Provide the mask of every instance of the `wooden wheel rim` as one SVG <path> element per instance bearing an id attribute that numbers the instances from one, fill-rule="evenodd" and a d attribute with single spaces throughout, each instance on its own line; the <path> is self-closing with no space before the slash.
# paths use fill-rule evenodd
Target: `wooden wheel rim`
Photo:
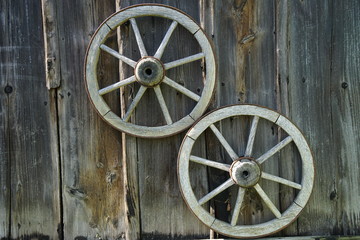
<path id="1" fill-rule="evenodd" d="M 194 214 L 206 225 L 217 232 L 231 237 L 248 238 L 263 236 L 268 235 L 281 230 L 294 221 L 306 204 L 311 194 L 314 178 L 314 169 L 312 153 L 305 139 L 300 131 L 290 120 L 276 112 L 269 109 L 254 105 L 233 105 L 218 109 L 209 113 L 203 117 L 194 125 L 190 129 L 185 136 L 179 151 L 178 160 L 178 178 L 181 192 L 185 201 Z M 275 123 L 291 136 L 300 154 L 302 162 L 302 172 L 301 189 L 292 203 L 285 212 L 281 213 L 281 216 L 266 222 L 254 225 L 232 225 L 226 222 L 217 219 L 202 207 L 195 195 L 190 184 L 189 169 L 189 161 L 193 145 L 202 132 L 203 132 L 214 123 L 229 117 L 240 116 L 238 115 L 251 116 L 257 116 L 261 118 Z"/>
<path id="2" fill-rule="evenodd" d="M 168 6 L 156 4 L 148 4 L 144 5 L 135 5 L 124 9 L 112 15 L 103 22 L 96 31 L 90 42 L 86 55 L 85 62 L 85 85 L 90 99 L 95 108 L 102 118 L 110 125 L 119 130 L 135 136 L 151 138 L 163 137 L 173 135 L 184 130 L 194 123 L 205 111 L 211 99 L 214 89 L 215 84 L 216 68 L 215 59 L 211 45 L 203 30 L 200 27 L 191 17 L 176 9 Z M 100 47 L 106 40 L 111 32 L 117 27 L 131 19 L 145 16 L 152 16 L 166 18 L 175 21 L 186 29 L 191 32 L 199 44 L 202 50 L 201 57 L 205 59 L 206 69 L 206 76 L 203 90 L 201 96 L 194 93 L 188 93 L 188 97 L 194 99 L 197 103 L 190 113 L 178 121 L 162 126 L 151 127 L 138 125 L 125 121 L 113 112 L 103 98 L 99 93 L 100 92 L 96 71 L 97 64 L 99 59 L 100 51 Z M 172 82 L 165 76 L 163 82 L 181 92 L 179 84 Z M 154 87 L 157 90 L 156 95 L 160 91 Z M 127 80 L 134 82 L 132 79 Z"/>

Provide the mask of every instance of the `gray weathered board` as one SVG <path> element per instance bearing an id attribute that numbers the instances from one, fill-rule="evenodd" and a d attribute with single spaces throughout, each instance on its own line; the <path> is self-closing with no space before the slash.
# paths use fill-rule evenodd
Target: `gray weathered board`
<path id="1" fill-rule="evenodd" d="M 296 221 L 276 236 L 360 235 L 360 175 L 359 171 L 360 119 L 360 2 L 356 0 L 326 0 L 262 1 L 240 0 L 218 1 L 213 0 L 183 1 L 92 0 L 82 1 L 63 0 L 21 1 L 2 0 L 0 7 L 0 239 L 137 239 L 208 238 L 217 236 L 197 220 L 187 208 L 180 194 L 176 173 L 176 158 L 184 133 L 163 139 L 143 139 L 121 134 L 106 124 L 96 113 L 87 97 L 83 80 L 83 65 L 86 48 L 98 25 L 117 9 L 138 3 L 155 2 L 174 6 L 192 16 L 204 29 L 213 44 L 217 61 L 217 77 L 216 92 L 209 110 L 228 104 L 245 103 L 259 104 L 276 110 L 289 117 L 302 131 L 313 151 L 316 169 L 314 191 L 307 206 Z M 290 147 L 267 166 L 274 173 L 296 179 L 300 173 L 296 171 L 296 162 L 282 160 L 298 158 Z M 228 121 L 216 125 L 232 145 L 246 141 L 240 134 L 249 127 L 249 122 Z M 130 27 L 124 26 L 122 31 L 114 34 L 108 43 L 115 49 L 131 52 L 137 48 Z M 197 154 L 209 157 L 217 156 L 226 161 L 224 149 L 213 147 L 219 144 L 210 130 L 196 147 Z M 254 194 L 252 202 L 246 198 L 248 209 L 241 220 L 247 223 L 268 218 L 270 212 Z M 283 133 L 269 125 L 263 127 L 254 147 L 260 152 L 267 149 L 282 138 Z M 294 193 L 291 189 L 269 184 L 263 187 L 280 209 L 287 206 Z M 128 70 L 119 69 L 115 58 L 105 58 L 100 61 L 99 71 L 103 80 L 127 76 Z M 222 182 L 222 176 L 215 176 L 216 171 L 197 170 L 202 174 L 195 180 L 199 191 L 205 192 Z M 188 36 L 181 31 L 173 34 L 172 43 L 182 49 L 184 54 L 192 54 L 196 47 Z M 219 195 L 211 205 L 218 218 L 228 218 L 232 200 Z M 181 94 L 169 104 L 169 111 L 175 115 L 191 109 L 193 103 L 184 101 L 179 105 Z M 148 48 L 156 49 L 161 40 L 161 34 L 152 39 L 151 30 L 143 35 Z M 139 28 L 165 32 L 168 26 L 155 20 Z M 189 77 L 196 69 L 191 66 L 172 73 L 180 78 Z M 120 112 L 119 96 L 109 96 L 108 102 Z M 145 109 L 136 114 L 156 114 L 161 117 L 161 109 Z M 130 98 L 137 89 L 126 89 L 120 97 Z M 155 102 L 155 95 L 145 95 L 148 102 Z M 188 87 L 195 92 L 201 87 L 195 83 Z M 177 56 L 171 51 L 168 58 Z M 239 152 L 245 147 L 238 144 Z M 159 121 L 155 117 L 147 121 Z M 207 174 L 208 180 L 200 177 Z M 273 137 L 265 138 L 267 133 Z"/>
<path id="2" fill-rule="evenodd" d="M 48 236 L 55 239 L 58 235 L 57 230 L 61 228 L 60 208 L 60 192 L 59 188 L 60 178 L 56 116 L 54 92 L 49 92 L 45 86 L 45 74 L 43 64 L 44 53 L 41 14 L 41 5 L 39 1 L 0 1 L 0 63 L 1 105 L 0 109 L 1 123 L 0 177 L 1 181 L 0 194 L 0 237 L 25 238 Z"/>

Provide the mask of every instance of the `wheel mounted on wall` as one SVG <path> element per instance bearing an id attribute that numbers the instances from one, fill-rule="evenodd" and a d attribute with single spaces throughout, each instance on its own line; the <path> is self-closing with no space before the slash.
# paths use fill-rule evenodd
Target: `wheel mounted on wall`
<path id="1" fill-rule="evenodd" d="M 201 118 L 187 133 L 182 143 L 178 157 L 178 175 L 180 188 L 184 199 L 188 206 L 192 211 L 203 223 L 217 232 L 232 237 L 249 238 L 268 235 L 284 228 L 296 219 L 301 210 L 304 208 L 310 196 L 313 186 L 314 173 L 313 158 L 309 147 L 305 139 L 299 129 L 285 117 L 276 112 L 269 109 L 254 105 L 233 105 L 218 109 Z M 265 161 L 271 161 L 271 157 L 293 142 L 298 150 L 301 160 L 302 175 L 299 183 L 263 171 L 262 166 Z M 245 116 L 252 118 L 251 122 L 245 152 L 238 154 L 214 124 L 228 118 Z M 214 189 L 210 190 L 206 194 L 199 197 L 199 194 L 194 193 L 196 187 L 192 187 L 189 163 L 196 164 L 218 169 L 228 173 L 228 179 Z M 239 216 L 243 202 L 248 190 L 254 190 L 262 200 L 264 204 L 272 213 L 273 217 L 270 221 L 249 225 L 242 225 L 238 223 Z M 227 154 L 231 157 L 232 163 L 224 163 L 213 159 L 211 160 L 193 155 L 192 150 L 194 144 L 199 137 L 207 129 L 213 132 L 216 137 Z M 268 121 L 276 125 L 289 135 L 258 157 L 253 157 L 254 142 L 258 126 L 258 122 Z M 207 203 L 217 195 L 231 187 L 237 187 L 237 196 L 228 221 L 222 221 L 210 214 Z M 297 190 L 297 194 L 292 203 L 286 210 L 281 212 L 275 205 L 261 185 L 261 179 L 265 179 Z"/>
<path id="2" fill-rule="evenodd" d="M 193 124 L 205 111 L 211 99 L 215 83 L 215 61 L 212 48 L 205 34 L 198 24 L 186 14 L 174 8 L 162 5 L 152 4 L 136 5 L 124 9 L 114 14 L 104 21 L 96 31 L 92 38 L 86 54 L 85 67 L 85 79 L 87 91 L 90 99 L 97 111 L 105 121 L 114 127 L 119 130 L 135 136 L 152 138 L 169 136 L 175 134 L 184 130 Z M 174 30 L 176 29 L 179 24 L 192 34 L 200 46 L 202 52 L 179 59 L 174 60 L 170 62 L 162 62 L 162 56 Z M 134 69 L 134 74 L 130 77 L 119 81 L 103 88 L 99 87 L 97 68 L 99 56 L 102 51 L 113 56 Z M 145 47 L 136 18 L 148 16 L 163 18 L 173 20 L 164 36 L 161 43 L 153 56 L 149 56 Z M 179 66 L 199 60 L 205 61 L 205 79 L 197 79 L 205 82 L 200 96 L 177 82 L 176 79 L 171 79 L 167 76 L 166 71 Z M 131 116 L 141 100 L 145 92 L 150 90 L 154 91 L 166 124 L 161 126 L 150 126 L 138 125 L 134 122 L 131 122 Z M 118 27 L 129 22 L 135 35 L 136 42 L 142 58 L 135 60 L 131 59 L 106 45 L 105 42 Z M 177 121 L 173 121 L 163 95 L 162 88 L 164 83 L 197 103 L 191 112 Z M 140 87 L 122 117 L 112 111 L 104 99 L 104 95 L 133 83 L 138 84 Z M 149 103 L 149 107 L 153 107 Z"/>

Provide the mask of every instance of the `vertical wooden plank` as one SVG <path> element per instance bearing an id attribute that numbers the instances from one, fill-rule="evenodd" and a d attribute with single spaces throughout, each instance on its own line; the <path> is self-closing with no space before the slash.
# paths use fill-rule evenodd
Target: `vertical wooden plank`
<path id="1" fill-rule="evenodd" d="M 64 239 L 84 238 L 95 239 L 122 239 L 124 230 L 123 177 L 123 172 L 121 160 L 121 138 L 120 133 L 114 130 L 100 119 L 91 105 L 87 96 L 83 80 L 83 66 L 86 49 L 90 39 L 96 29 L 103 20 L 115 11 L 115 1 L 70 1 L 57 1 L 56 21 L 59 25 L 59 44 L 62 81 L 58 94 L 60 141 L 62 162 L 64 235 Z M 109 67 L 119 62 L 114 58 L 102 58 L 99 61 L 98 69 L 99 77 L 104 80 L 104 85 L 114 78 L 118 78 L 118 69 Z M 107 96 L 110 105 L 119 111 L 119 96 L 114 95 Z M 116 48 L 116 38 L 110 37 L 108 46 Z"/>
<path id="2" fill-rule="evenodd" d="M 225 2 L 214 2 L 214 6 L 208 6 L 205 10 L 205 18 L 210 18 L 213 11 L 214 18 L 209 20 L 205 27 L 206 31 L 211 32 L 218 61 L 218 86 L 217 90 L 218 106 L 239 103 L 252 103 L 275 108 L 276 106 L 274 59 L 275 39 L 273 32 L 275 27 L 274 17 L 275 7 L 273 3 L 259 3 L 251 1 L 229 1 Z M 263 64 L 257 61 L 261 60 Z"/>
<path id="3" fill-rule="evenodd" d="M 331 91 L 330 95 L 331 101 L 331 105 L 332 132 L 334 136 L 331 146 L 336 146 L 336 155 L 333 155 L 332 162 L 337 162 L 338 166 L 337 171 L 337 188 L 332 191 L 328 197 L 333 201 L 337 202 L 337 224 L 332 233 L 342 235 L 356 235 L 360 233 L 360 207 L 358 203 L 360 196 L 360 189 L 358 184 L 360 180 L 359 165 L 360 152 L 358 148 L 360 144 L 360 113 L 359 109 L 360 103 L 360 83 L 359 85 L 360 73 L 359 69 L 360 61 L 360 44 L 359 46 L 360 32 L 359 26 L 360 20 L 359 14 L 360 6 L 360 1 L 333 1 L 333 22 L 332 35 L 331 58 Z"/>
<path id="4" fill-rule="evenodd" d="M 128 135 L 122 132 L 122 155 L 123 173 L 124 179 L 123 183 L 124 191 L 124 202 L 123 200 L 125 215 L 125 239 L 132 239 L 136 240 L 141 239 L 141 223 L 140 216 L 139 193 L 139 177 L 137 155 L 137 138 Z M 129 47 L 123 39 L 128 37 L 128 27 L 117 28 L 118 48 L 121 53 L 127 56 L 131 56 L 132 49 L 128 50 Z M 127 110 L 126 102 L 131 94 L 132 88 L 120 88 L 121 112 L 122 116 L 124 116 Z M 119 67 L 119 75 L 120 79 L 124 79 L 129 76 L 133 75 L 133 70 L 128 68 L 127 65 L 120 61 L 118 65 Z M 116 9 L 118 12 L 122 8 L 120 0 L 116 0 Z"/>
<path id="5" fill-rule="evenodd" d="M 273 109 L 277 109 L 276 100 L 275 61 L 275 2 L 267 1 L 244 1 L 238 2 L 234 5 L 238 10 L 243 9 L 243 14 L 241 14 L 242 26 L 242 30 L 237 43 L 238 49 L 236 56 L 236 62 L 240 69 L 235 76 L 237 95 L 237 100 L 243 102 L 257 104 Z M 255 138 L 253 152 L 252 156 L 257 158 L 277 144 L 279 139 L 277 129 L 273 124 L 260 118 Z M 274 215 L 255 191 L 251 189 L 248 194 L 247 203 L 247 211 L 245 211 L 245 222 L 252 224 L 256 224 L 273 219 Z M 275 206 L 280 210 L 280 193 L 279 184 L 263 180 L 259 183 Z M 279 160 L 277 155 L 270 160 L 262 165 L 262 170 L 275 175 L 279 175 Z M 252 119 L 249 119 L 248 125 L 239 129 L 245 136 L 245 144 L 247 141 Z M 242 156 L 245 153 L 243 147 L 240 151 Z M 240 26 L 236 26 L 239 30 Z"/>
<path id="6" fill-rule="evenodd" d="M 275 38 L 273 33 L 275 26 L 275 7 L 274 2 L 266 1 L 215 1 L 211 3 L 204 1 L 204 12 L 205 30 L 211 33 L 214 42 L 218 63 L 217 87 L 216 100 L 212 107 L 216 107 L 236 103 L 255 103 L 272 108 L 276 108 L 275 62 Z M 250 126 L 250 119 L 245 117 L 240 119 L 230 119 L 219 126 L 223 134 L 241 157 L 244 153 Z M 274 218 L 255 192 L 249 191 L 245 200 L 244 205 L 247 210 L 241 212 L 240 223 L 254 224 Z M 258 132 L 255 139 L 254 156 L 258 155 L 275 145 L 277 141 L 277 132 L 273 128 L 272 124 L 267 124 L 260 120 Z M 230 191 L 231 199 L 223 196 L 221 207 L 217 201 L 219 211 L 228 211 L 227 216 L 222 216 L 215 208 L 215 214 L 224 219 L 228 218 L 231 210 L 234 206 L 236 191 Z M 206 138 L 209 159 L 214 153 L 218 159 L 226 159 L 227 155 L 219 149 L 217 154 L 213 152 L 217 142 L 211 133 Z M 263 182 L 264 188 L 274 203 L 278 206 L 279 202 L 279 187 Z M 265 167 L 276 174 L 278 170 L 277 160 L 275 159 Z M 210 176 L 210 182 L 216 182 L 217 178 Z"/>
<path id="7" fill-rule="evenodd" d="M 214 31 L 215 26 L 214 15 L 215 1 L 211 0 L 210 1 L 206 1 L 200 0 L 200 10 L 201 26 L 207 34 L 213 45 L 215 53 L 215 57 L 217 65 L 217 76 L 215 86 L 215 93 L 212 101 L 209 106 L 210 109 L 214 109 L 219 105 L 218 101 L 220 92 L 218 91 L 219 87 L 218 77 L 220 72 L 219 65 L 220 64 L 219 58 L 216 52 L 216 46 L 214 40 Z M 209 208 L 210 214 L 215 215 L 219 219 L 225 219 L 229 217 L 229 213 L 227 208 L 228 190 L 225 190 L 223 194 L 220 194 L 213 199 L 209 203 Z M 220 162 L 225 162 L 223 157 L 224 152 L 222 152 L 220 146 L 217 142 L 215 137 L 211 130 L 207 130 L 204 137 L 205 138 L 206 158 L 211 159 L 215 159 Z M 228 174 L 211 168 L 207 168 L 208 192 L 215 188 L 227 180 Z M 210 239 L 220 236 L 217 233 L 210 229 L 209 231 Z M 220 155 L 223 158 L 219 158 Z"/>
<path id="8" fill-rule="evenodd" d="M 31 238 L 52 239 L 59 238 L 57 229 L 60 225 L 59 180 L 56 116 L 55 104 L 52 93 L 47 90 L 44 82 L 45 74 L 44 69 L 40 67 L 44 61 L 44 54 L 42 34 L 41 6 L 39 1 L 30 2 L 26 1 L 2 1 L 1 6 L 1 34 L 3 41 L 1 45 L 1 77 L 12 90 L 8 88 L 8 103 L 3 106 L 8 108 L 8 130 L 4 132 L 8 135 L 9 147 L 7 152 L 11 160 L 8 176 L 11 176 L 10 195 L 11 203 L 5 209 L 11 212 L 9 217 L 10 231 L 9 238 Z"/>
<path id="9" fill-rule="evenodd" d="M 7 85 L 7 83 L 3 69 L 4 68 L 3 64 L 0 64 L 1 69 L 0 72 L 0 86 L 1 90 L 0 95 L 0 99 L 1 103 L 0 108 L 0 133 L 1 131 L 0 140 L 0 207 L 0 237 L 9 237 L 10 209 L 10 167 L 9 144 L 8 112 L 9 106 L 8 101 L 8 97 L 4 90 Z M 1 61 L 3 58 L 3 50 L 1 50 L 0 57 Z M 1 41 L 0 47 L 5 46 Z M 3 26 L 2 21 L 0 26 Z"/>
<path id="10" fill-rule="evenodd" d="M 127 160 L 129 173 L 138 173 L 138 180 L 133 176 L 127 180 L 139 183 L 139 206 L 136 210 L 140 209 L 141 239 L 152 239 L 156 238 L 171 239 L 175 237 L 205 237 L 209 231 L 190 213 L 182 199 L 177 182 L 176 169 L 176 161 L 179 147 L 184 134 L 179 134 L 165 139 L 143 139 L 126 136 L 126 150 L 128 154 Z M 171 40 L 165 51 L 162 59 L 165 62 L 198 53 L 198 47 L 194 42 L 194 38 L 182 28 L 178 26 L 172 35 Z M 145 19 L 138 19 L 138 25 L 147 50 L 150 55 L 154 54 L 171 22 L 149 17 Z M 162 124 L 164 120 L 153 90 L 149 89 L 143 97 L 137 108 L 133 119 L 140 124 Z M 181 84 L 189 84 L 185 86 L 195 92 L 200 92 L 202 88 L 200 79 L 202 79 L 201 72 L 194 64 L 187 64 L 187 66 L 173 69 L 166 74 Z M 162 91 L 172 117 L 177 121 L 186 112 L 193 108 L 195 103 L 163 84 L 161 84 Z M 124 26 L 121 30 L 122 43 L 120 51 L 134 59 L 139 59 L 138 48 L 135 41 L 131 27 Z M 178 1 L 151 1 L 176 7 L 190 15 L 198 21 L 199 10 L 197 1 L 188 2 Z M 149 1 L 119 1 L 120 8 Z M 206 187 L 206 179 L 197 178 L 199 189 Z M 137 92 L 136 84 L 131 92 L 127 91 L 125 98 Z M 202 142 L 196 151 L 204 152 L 204 143 Z M 127 72 L 121 67 L 121 75 L 125 77 Z M 137 194 L 134 188 L 132 194 Z M 136 154 L 130 152 L 136 150 Z"/>
<path id="11" fill-rule="evenodd" d="M 292 120 L 303 132 L 313 152 L 317 171 L 317 175 L 312 196 L 307 206 L 300 215 L 298 221 L 298 235 L 331 234 L 337 222 L 335 210 L 338 206 L 336 199 L 332 197 L 337 191 L 337 184 L 338 180 L 337 171 L 336 146 L 331 144 L 336 140 L 332 130 L 337 127 L 332 120 L 337 113 L 333 111 L 330 103 L 332 102 L 330 77 L 331 64 L 332 17 L 332 1 L 298 1 L 279 1 L 286 5 L 280 10 L 279 15 L 285 18 L 282 27 L 279 32 L 279 37 L 283 44 L 278 44 L 279 60 L 279 78 L 281 89 L 281 101 L 288 110 L 289 116 Z M 321 221 L 318 220 L 321 215 Z"/>
<path id="12" fill-rule="evenodd" d="M 12 42 L 10 38 L 1 37 L 0 41 L 0 114 L 0 184 L 0 238 L 10 237 L 10 176 L 10 162 L 9 139 L 10 130 L 8 125 L 9 121 L 9 99 L 8 95 L 10 94 L 9 79 L 10 71 L 12 71 L 11 62 L 7 62 L 12 51 L 10 42 Z M 7 4 L 3 4 L 6 2 L 0 2 L 0 36 L 7 36 L 9 31 L 8 16 L 6 12 L 8 8 Z"/>
<path id="13" fill-rule="evenodd" d="M 135 137 L 128 136 L 124 133 L 122 133 L 123 148 L 122 149 L 123 158 L 122 160 L 123 164 L 124 180 L 124 188 L 125 198 L 123 202 L 125 210 L 125 217 L 126 215 L 125 224 L 125 233 L 126 239 L 133 239 L 135 240 L 140 239 L 141 233 L 141 228 L 139 198 L 139 187 L 138 178 L 139 174 L 138 169 L 138 162 L 132 160 L 137 158 L 137 141 Z"/>
<path id="14" fill-rule="evenodd" d="M 288 1 L 277 1 L 276 4 L 276 56 L 276 69 L 277 93 L 277 101 L 278 109 L 284 116 L 289 116 L 288 86 L 286 79 L 281 78 L 286 78 L 289 66 L 287 55 L 287 47 L 290 41 L 288 36 L 289 28 L 289 24 L 288 23 L 291 12 L 288 6 L 289 5 Z M 287 160 L 281 162 L 280 173 L 284 178 L 298 182 L 296 177 L 302 174 L 297 170 L 300 166 L 295 164 L 300 160 L 297 155 L 294 154 L 296 150 L 291 144 L 289 147 L 283 150 L 280 154 L 280 158 Z M 280 201 L 281 208 L 282 210 L 292 204 L 297 192 L 294 189 L 283 186 L 281 186 L 282 195 Z M 298 228 L 296 219 L 296 221 L 282 231 L 282 235 L 288 236 L 297 235 Z M 283 137 L 285 134 L 282 130 L 279 137 Z"/>

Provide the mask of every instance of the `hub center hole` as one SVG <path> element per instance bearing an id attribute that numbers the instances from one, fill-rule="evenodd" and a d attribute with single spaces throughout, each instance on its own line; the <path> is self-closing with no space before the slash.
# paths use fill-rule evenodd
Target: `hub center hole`
<path id="1" fill-rule="evenodd" d="M 242 177 L 246 179 L 247 178 L 249 177 L 250 173 L 249 172 L 245 170 L 245 171 L 242 172 Z"/>
<path id="2" fill-rule="evenodd" d="M 152 74 L 152 69 L 150 68 L 146 68 L 145 70 L 145 74 L 149 76 L 153 75 Z"/>

